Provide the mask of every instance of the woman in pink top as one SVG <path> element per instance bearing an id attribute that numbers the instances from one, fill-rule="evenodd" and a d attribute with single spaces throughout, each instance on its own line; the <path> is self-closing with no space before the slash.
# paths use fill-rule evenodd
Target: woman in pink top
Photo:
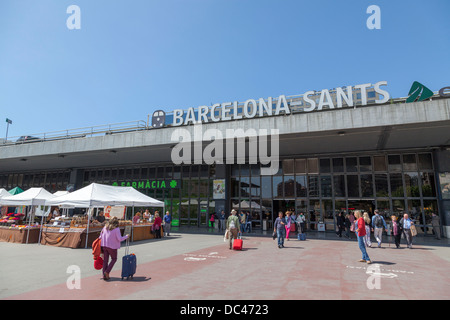
<path id="1" fill-rule="evenodd" d="M 119 225 L 119 221 L 116 217 L 112 217 L 107 223 L 104 228 L 103 228 L 99 237 L 101 240 L 101 245 L 104 256 L 103 271 L 103 280 L 110 280 L 109 274 L 117 260 L 117 252 L 120 247 L 120 243 L 125 240 L 129 237 L 129 235 L 121 236 Z M 111 255 L 111 260 L 108 265 L 108 260 Z"/>

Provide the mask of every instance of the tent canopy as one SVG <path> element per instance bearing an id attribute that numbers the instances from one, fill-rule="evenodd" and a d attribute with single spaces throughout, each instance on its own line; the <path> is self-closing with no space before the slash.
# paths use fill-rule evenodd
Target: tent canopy
<path id="1" fill-rule="evenodd" d="M 16 187 L 10 190 L 9 191 L 10 195 L 15 195 L 23 192 L 23 191 L 20 187 Z"/>
<path id="2" fill-rule="evenodd" d="M 93 183 L 83 188 L 63 196 L 55 197 L 47 201 L 46 204 L 50 206 L 57 205 L 78 207 L 87 208 L 92 207 L 115 206 L 123 205 L 124 206 L 141 206 L 164 207 L 164 202 L 154 199 L 143 194 L 132 187 L 125 187 L 104 185 L 95 183 Z"/>
<path id="3" fill-rule="evenodd" d="M 12 195 L 5 189 L 3 188 L 0 188 L 0 199 L 4 197 L 8 197 Z"/>
<path id="4" fill-rule="evenodd" d="M 54 197 L 54 195 L 47 191 L 43 188 L 31 188 L 23 192 L 15 195 L 6 196 L 0 199 L 0 204 L 6 206 L 32 206 L 45 205 L 46 201 Z"/>

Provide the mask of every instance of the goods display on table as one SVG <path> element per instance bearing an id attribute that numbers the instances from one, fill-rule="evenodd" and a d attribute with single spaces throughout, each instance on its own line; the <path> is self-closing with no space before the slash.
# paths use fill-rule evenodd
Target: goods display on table
<path id="1" fill-rule="evenodd" d="M 100 233 L 104 226 L 105 225 L 94 220 L 94 221 L 90 223 L 88 229 L 88 219 L 86 215 L 81 217 L 72 217 L 60 220 L 61 225 L 55 225 L 53 219 L 50 224 L 45 224 L 42 231 L 41 244 L 61 247 L 78 248 L 85 247 L 86 239 L 87 236 L 87 245 L 90 247 L 94 241 L 99 237 Z M 118 223 L 122 233 L 127 225 L 131 225 L 131 221 L 127 220 L 123 220 Z"/>
<path id="2" fill-rule="evenodd" d="M 34 226 L 22 225 L 11 224 L 8 226 L 0 226 L 0 241 L 16 243 L 26 243 L 28 238 L 28 243 L 38 243 L 38 239 L 39 235 L 40 227 L 39 225 Z"/>

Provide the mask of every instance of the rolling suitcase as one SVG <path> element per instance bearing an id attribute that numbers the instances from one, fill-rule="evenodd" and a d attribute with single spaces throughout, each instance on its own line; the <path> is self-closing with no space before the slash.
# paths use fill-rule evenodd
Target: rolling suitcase
<path id="1" fill-rule="evenodd" d="M 241 236 L 239 232 L 238 238 L 233 240 L 233 249 L 236 250 L 242 250 L 243 244 L 243 239 L 242 241 Z"/>
<path id="2" fill-rule="evenodd" d="M 306 239 L 306 234 L 304 233 L 299 233 L 298 236 L 298 240 L 305 241 Z"/>
<path id="3" fill-rule="evenodd" d="M 131 280 L 136 271 L 137 263 L 136 255 L 132 253 L 130 255 L 129 250 L 129 239 L 126 240 L 126 245 L 125 254 L 122 259 L 122 270 L 121 275 L 122 281 L 126 276 L 127 280 L 131 277 Z"/>

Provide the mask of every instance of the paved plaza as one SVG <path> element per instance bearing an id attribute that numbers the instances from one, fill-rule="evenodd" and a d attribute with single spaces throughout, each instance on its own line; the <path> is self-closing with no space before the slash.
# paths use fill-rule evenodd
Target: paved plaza
<path id="1" fill-rule="evenodd" d="M 73 249 L 33 244 L 20 244 L 0 242 L 0 298 L 9 300 L 100 299 L 197 300 L 318 300 L 322 299 L 343 300 L 392 299 L 450 299 L 450 248 L 448 238 L 438 241 L 428 237 L 418 237 L 412 249 L 407 249 L 404 243 L 399 250 L 386 238 L 381 248 L 368 248 L 368 253 L 373 262 L 371 266 L 357 261 L 361 256 L 356 240 L 339 239 L 333 234 L 309 234 L 306 242 L 292 238 L 285 242 L 285 248 L 279 249 L 271 237 L 260 235 L 244 235 L 244 249 L 240 251 L 229 250 L 221 234 L 193 232 L 174 232 L 170 237 L 132 243 L 129 250 L 137 255 L 138 267 L 133 280 L 120 279 L 121 259 L 125 251 L 124 243 L 118 254 L 118 260 L 111 274 L 111 280 L 106 282 L 101 279 L 101 272 L 94 269 L 91 249 Z"/>

